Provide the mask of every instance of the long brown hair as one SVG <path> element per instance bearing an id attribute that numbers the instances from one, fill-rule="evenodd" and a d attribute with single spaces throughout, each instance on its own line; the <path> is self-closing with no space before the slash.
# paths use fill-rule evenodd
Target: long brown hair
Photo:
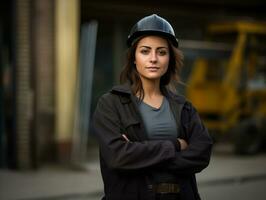
<path id="1" fill-rule="evenodd" d="M 163 38 L 167 40 L 169 49 L 170 56 L 169 61 L 169 65 L 166 73 L 161 77 L 160 82 L 160 88 L 162 93 L 164 94 L 164 88 L 166 88 L 175 93 L 176 93 L 176 90 L 177 84 L 181 82 L 180 77 L 181 69 L 183 65 L 183 53 L 178 49 L 172 45 L 172 44 L 167 38 L 163 37 Z M 126 63 L 120 75 L 120 83 L 124 83 L 128 82 L 131 86 L 132 91 L 134 95 L 139 94 L 140 101 L 141 100 L 143 100 L 144 96 L 144 92 L 141 80 L 137 70 L 134 62 L 135 60 L 135 52 L 137 47 L 138 41 L 144 37 L 140 37 L 136 42 L 134 42 L 132 46 L 128 48 L 127 53 L 127 58 Z"/>

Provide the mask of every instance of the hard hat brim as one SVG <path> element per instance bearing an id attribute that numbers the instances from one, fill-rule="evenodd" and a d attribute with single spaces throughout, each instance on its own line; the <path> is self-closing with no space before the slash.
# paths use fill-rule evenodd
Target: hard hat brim
<path id="1" fill-rule="evenodd" d="M 161 36 L 165 38 L 170 40 L 170 41 L 173 45 L 174 47 L 178 48 L 179 44 L 178 46 L 178 39 L 171 34 L 166 32 L 151 30 L 142 30 L 144 31 L 140 31 L 136 32 L 133 34 L 129 36 L 128 37 L 127 42 L 127 46 L 130 47 L 141 37 L 144 36 L 149 36 L 153 35 L 157 36 Z"/>

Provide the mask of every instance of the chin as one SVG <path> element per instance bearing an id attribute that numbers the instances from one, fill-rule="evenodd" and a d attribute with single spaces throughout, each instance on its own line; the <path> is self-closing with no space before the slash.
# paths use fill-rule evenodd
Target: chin
<path id="1" fill-rule="evenodd" d="M 147 78 L 145 79 L 152 80 L 157 80 L 161 78 L 161 76 L 148 76 L 144 78 Z"/>
<path id="2" fill-rule="evenodd" d="M 147 76 L 147 78 L 152 79 L 159 79 L 164 75 L 162 74 L 155 74 Z"/>

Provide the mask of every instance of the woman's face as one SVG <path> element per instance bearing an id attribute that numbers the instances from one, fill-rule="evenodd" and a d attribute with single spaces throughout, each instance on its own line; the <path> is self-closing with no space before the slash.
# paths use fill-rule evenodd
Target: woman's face
<path id="1" fill-rule="evenodd" d="M 169 49 L 167 40 L 157 36 L 148 36 L 143 38 L 138 42 L 135 53 L 135 62 L 136 68 L 139 74 L 142 81 L 145 80 L 160 80 L 160 78 L 167 72 L 170 57 L 169 54 Z"/>

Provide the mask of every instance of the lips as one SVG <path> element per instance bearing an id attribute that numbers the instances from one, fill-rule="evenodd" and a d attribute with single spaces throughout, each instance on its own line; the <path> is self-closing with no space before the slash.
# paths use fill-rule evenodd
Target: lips
<path id="1" fill-rule="evenodd" d="M 154 67 L 156 66 L 152 67 L 154 66 L 150 67 L 146 67 L 146 69 L 153 70 L 158 70 L 160 68 L 158 67 Z"/>

